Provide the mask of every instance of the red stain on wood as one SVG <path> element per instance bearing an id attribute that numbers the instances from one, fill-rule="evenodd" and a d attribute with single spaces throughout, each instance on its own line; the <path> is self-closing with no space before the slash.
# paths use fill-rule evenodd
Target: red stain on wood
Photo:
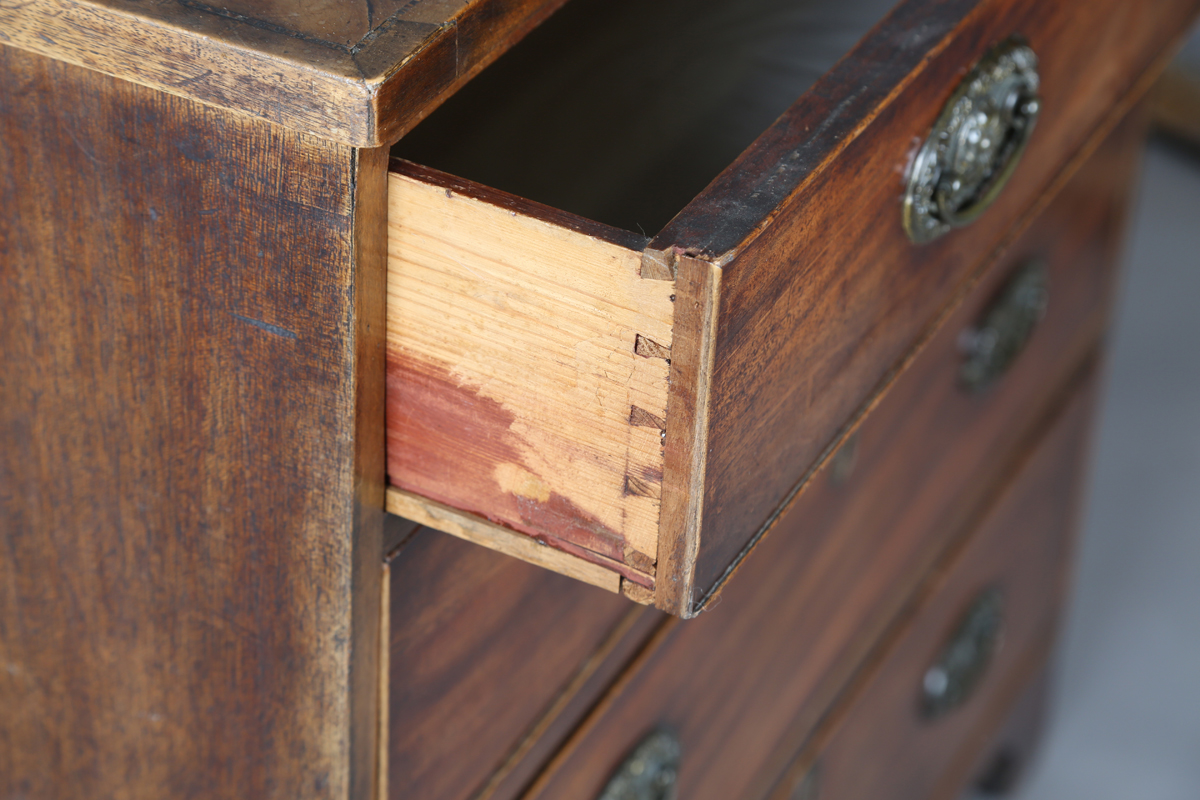
<path id="1" fill-rule="evenodd" d="M 572 504 L 568 499 L 557 493 L 551 493 L 549 499 L 543 502 L 523 497 L 516 498 L 522 522 L 534 531 L 550 533 L 561 539 L 578 544 L 590 550 L 622 562 L 624 558 L 624 540 L 622 536 Z"/>
<path id="2" fill-rule="evenodd" d="M 497 467 L 510 463 L 534 475 L 521 459 L 522 441 L 511 429 L 516 417 L 499 403 L 481 394 L 479 388 L 461 383 L 443 367 L 405 357 L 402 353 L 388 352 L 387 442 L 389 480 L 393 485 L 465 511 L 485 517 L 595 563 L 612 568 L 608 560 L 624 563 L 625 538 L 573 504 L 569 499 L 552 491 L 545 502 L 507 492 L 496 479 Z M 626 576 L 644 586 L 649 577 L 635 572 Z"/>
<path id="3" fill-rule="evenodd" d="M 655 585 L 654 576 L 639 571 L 633 567 L 616 560 L 608 558 L 573 543 L 545 535 L 540 535 L 535 537 L 538 541 L 589 562 L 607 568 L 644 587 L 653 589 Z"/>

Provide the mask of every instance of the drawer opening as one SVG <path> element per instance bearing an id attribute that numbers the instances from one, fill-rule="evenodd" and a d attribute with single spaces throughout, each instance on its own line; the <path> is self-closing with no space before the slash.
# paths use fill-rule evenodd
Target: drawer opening
<path id="1" fill-rule="evenodd" d="M 393 148 L 393 155 L 609 225 L 652 237 L 864 36 L 892 7 L 896 0 L 655 0 L 573 0 L 440 107 Z"/>
<path id="2" fill-rule="evenodd" d="M 389 509 L 688 617 L 707 605 L 848 433 L 887 392 L 998 254 L 1126 112 L 1193 6 L 1191 0 L 1161 0 L 1162 14 L 1135 13 L 1119 0 L 1067 3 L 912 0 L 660 0 L 570 0 L 563 9 L 396 144 L 389 182 L 388 415 Z M 916 246 L 902 224 L 907 164 L 973 66 L 1014 34 L 1024 38 L 1038 58 L 1043 114 L 1018 169 L 992 207 L 967 228 Z"/>
<path id="3" fill-rule="evenodd" d="M 673 473 L 667 446 L 673 338 L 681 326 L 710 331 L 712 309 L 693 302 L 677 319 L 674 258 L 650 247 L 648 235 L 659 230 L 726 168 L 889 10 L 895 0 L 855 0 L 832 5 L 822 0 L 672 0 L 648 4 L 631 0 L 573 0 L 449 100 L 395 146 L 389 185 L 389 510 L 649 603 L 656 588 L 666 475 Z M 692 456 L 684 452 L 675 471 L 679 517 L 696 491 L 687 474 Z M 681 355 L 695 381 L 704 363 L 705 346 L 698 336 Z M 682 439 L 692 436 L 694 408 L 675 415 Z"/>

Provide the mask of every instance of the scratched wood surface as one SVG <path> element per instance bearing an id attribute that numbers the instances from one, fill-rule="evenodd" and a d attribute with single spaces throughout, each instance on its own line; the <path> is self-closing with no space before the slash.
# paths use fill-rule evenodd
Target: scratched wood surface
<path id="1" fill-rule="evenodd" d="M 277 123 L 352 146 L 373 147 L 391 143 L 565 1 L 559 0 L 234 0 L 216 6 L 185 0 L 29 0 L 0 4 L 0 42 L 196 100 Z"/>
<path id="2" fill-rule="evenodd" d="M 0 409 L 0 797 L 369 797 L 375 778 L 382 503 L 384 153 L 355 151 L 13 48 L 0 48 Z"/>
<path id="3" fill-rule="evenodd" d="M 531 205 L 515 198 L 478 196 L 470 186 L 397 162 L 389 176 L 388 381 L 388 471 L 390 483 L 404 490 L 494 520 L 651 588 L 656 558 L 673 308 L 673 281 L 642 278 L 642 238 L 594 225 L 577 231 L 540 217 Z"/>

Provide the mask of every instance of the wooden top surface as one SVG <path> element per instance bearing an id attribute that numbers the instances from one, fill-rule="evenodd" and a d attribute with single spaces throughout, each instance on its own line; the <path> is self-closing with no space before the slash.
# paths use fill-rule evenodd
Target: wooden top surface
<path id="1" fill-rule="evenodd" d="M 245 113 L 351 146 L 370 147 L 391 144 L 441 101 L 565 1 L 561 0 L 226 0 L 212 5 L 196 0 L 25 0 L 0 4 L 0 42 L 213 105 Z"/>

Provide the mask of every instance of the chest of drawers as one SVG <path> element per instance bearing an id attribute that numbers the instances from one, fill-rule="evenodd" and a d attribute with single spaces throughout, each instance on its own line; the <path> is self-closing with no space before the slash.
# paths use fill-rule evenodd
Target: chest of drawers
<path id="1" fill-rule="evenodd" d="M 1200 6 L 1190 0 L 1145 3 L 999 0 L 845 4 L 855 24 L 822 30 L 829 3 L 573 3 L 465 0 L 323 5 L 34 0 L 0 7 L 0 351 L 0 537 L 0 797 L 171 796 L 506 798 L 954 797 L 999 744 L 1006 718 L 1041 675 L 1058 617 L 1122 223 L 1142 129 L 1136 106 Z"/>

